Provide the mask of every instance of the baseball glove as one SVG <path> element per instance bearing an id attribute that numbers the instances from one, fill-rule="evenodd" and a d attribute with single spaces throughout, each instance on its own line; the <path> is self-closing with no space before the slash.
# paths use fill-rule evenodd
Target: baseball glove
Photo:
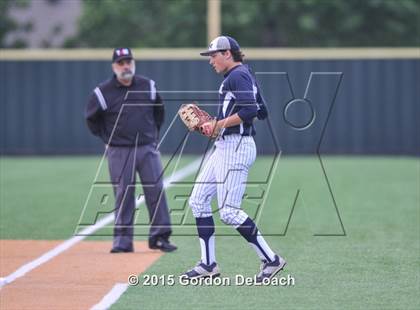
<path id="1" fill-rule="evenodd" d="M 205 111 L 201 109 L 194 103 L 190 103 L 181 105 L 180 110 L 179 108 L 178 114 L 184 123 L 190 131 L 198 131 L 202 134 L 201 127 L 204 123 L 211 121 L 216 123 L 216 120 Z M 214 136 L 216 135 L 218 134 L 214 134 Z"/>

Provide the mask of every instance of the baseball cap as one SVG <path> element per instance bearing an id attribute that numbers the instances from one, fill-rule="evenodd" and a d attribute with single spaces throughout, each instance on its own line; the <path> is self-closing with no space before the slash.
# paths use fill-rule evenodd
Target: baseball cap
<path id="1" fill-rule="evenodd" d="M 112 58 L 112 62 L 117 62 L 123 59 L 133 59 L 133 56 L 131 51 L 130 48 L 115 48 L 113 54 Z"/>
<path id="2" fill-rule="evenodd" d="M 227 50 L 238 51 L 240 50 L 240 47 L 238 43 L 234 38 L 227 36 L 220 36 L 216 38 L 209 44 L 208 50 L 199 53 L 203 56 L 208 56 L 215 52 L 223 50 Z"/>

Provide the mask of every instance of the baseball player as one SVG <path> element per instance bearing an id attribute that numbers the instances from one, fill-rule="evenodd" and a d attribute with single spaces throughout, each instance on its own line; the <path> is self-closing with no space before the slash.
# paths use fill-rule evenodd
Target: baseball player
<path id="1" fill-rule="evenodd" d="M 137 171 L 142 183 L 150 220 L 149 247 L 167 252 L 176 251 L 176 246 L 170 243 L 171 226 L 167 203 L 163 188 L 160 154 L 157 148 L 158 131 L 163 122 L 164 114 L 164 109 L 161 97 L 157 91 L 154 81 L 139 75 L 135 75 L 135 63 L 131 50 L 127 48 L 116 48 L 113 53 L 112 62 L 113 77 L 97 86 L 91 94 L 86 110 L 87 125 L 92 133 L 100 138 L 107 145 L 106 154 L 108 159 L 110 175 L 116 199 L 114 237 L 111 253 L 133 252 L 133 225 L 135 210 L 135 200 L 134 193 Z M 129 90 L 136 96 L 133 101 L 125 100 Z"/>
<path id="2" fill-rule="evenodd" d="M 253 137 L 256 133 L 253 123 L 255 119 L 263 119 L 267 117 L 267 111 L 257 82 L 247 65 L 243 65 L 243 55 L 236 40 L 227 36 L 219 36 L 211 42 L 208 49 L 200 54 L 204 56 L 209 56 L 209 62 L 216 72 L 223 75 L 224 79 L 219 89 L 219 107 L 216 121 L 208 121 L 200 126 L 200 131 L 207 136 L 211 137 L 217 134 L 214 151 L 200 172 L 192 192 L 189 203 L 196 221 L 201 250 L 201 261 L 192 269 L 186 272 L 184 276 L 190 278 L 219 276 L 219 270 L 215 256 L 215 232 L 211 206 L 211 200 L 216 194 L 221 220 L 225 223 L 234 227 L 249 243 L 255 250 L 261 261 L 260 271 L 255 278 L 257 283 L 274 276 L 286 265 L 286 261 L 271 249 L 252 220 L 240 207 L 246 184 L 249 169 L 256 157 L 256 147 Z"/>

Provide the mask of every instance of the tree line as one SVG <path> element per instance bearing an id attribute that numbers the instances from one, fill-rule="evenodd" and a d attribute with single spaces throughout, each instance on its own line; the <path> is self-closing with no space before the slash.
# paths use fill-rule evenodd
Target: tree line
<path id="1" fill-rule="evenodd" d="M 221 0 L 222 22 L 222 33 L 235 37 L 243 46 L 260 47 L 312 47 L 419 46 L 420 30 L 420 1 L 416 0 Z M 117 46 L 146 47 L 202 47 L 208 44 L 206 36 L 207 0 L 84 0 L 82 14 L 79 19 L 77 35 L 66 40 L 63 47 L 105 48 Z M 2 21 L 0 39 L 4 38 L 6 28 L 12 24 L 7 18 L 0 16 Z M 0 14 L 5 14 L 3 8 L 12 1 L 1 0 Z"/>

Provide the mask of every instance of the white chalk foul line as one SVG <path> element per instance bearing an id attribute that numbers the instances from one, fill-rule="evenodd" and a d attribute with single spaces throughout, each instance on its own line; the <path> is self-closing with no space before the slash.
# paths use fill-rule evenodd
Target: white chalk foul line
<path id="1" fill-rule="evenodd" d="M 90 310 L 106 310 L 110 308 L 120 297 L 127 289 L 129 284 L 125 283 L 118 283 L 114 285 L 114 286 L 102 299 L 100 302 L 93 306 Z"/>
<path id="2" fill-rule="evenodd" d="M 93 225 L 87 227 L 81 231 L 79 236 L 75 236 L 69 239 L 37 258 L 22 266 L 12 273 L 5 277 L 0 282 L 0 288 L 15 281 L 17 279 L 50 260 L 56 256 L 67 250 L 93 233 L 98 230 L 111 223 L 114 218 L 114 214 L 110 214 L 103 218 Z M 193 173 L 199 167 L 201 160 L 199 158 L 170 176 L 169 180 L 164 180 L 164 188 L 172 187 L 172 182 L 176 182 L 181 180 Z M 143 196 L 136 200 L 136 206 L 137 206 L 144 202 Z"/>

